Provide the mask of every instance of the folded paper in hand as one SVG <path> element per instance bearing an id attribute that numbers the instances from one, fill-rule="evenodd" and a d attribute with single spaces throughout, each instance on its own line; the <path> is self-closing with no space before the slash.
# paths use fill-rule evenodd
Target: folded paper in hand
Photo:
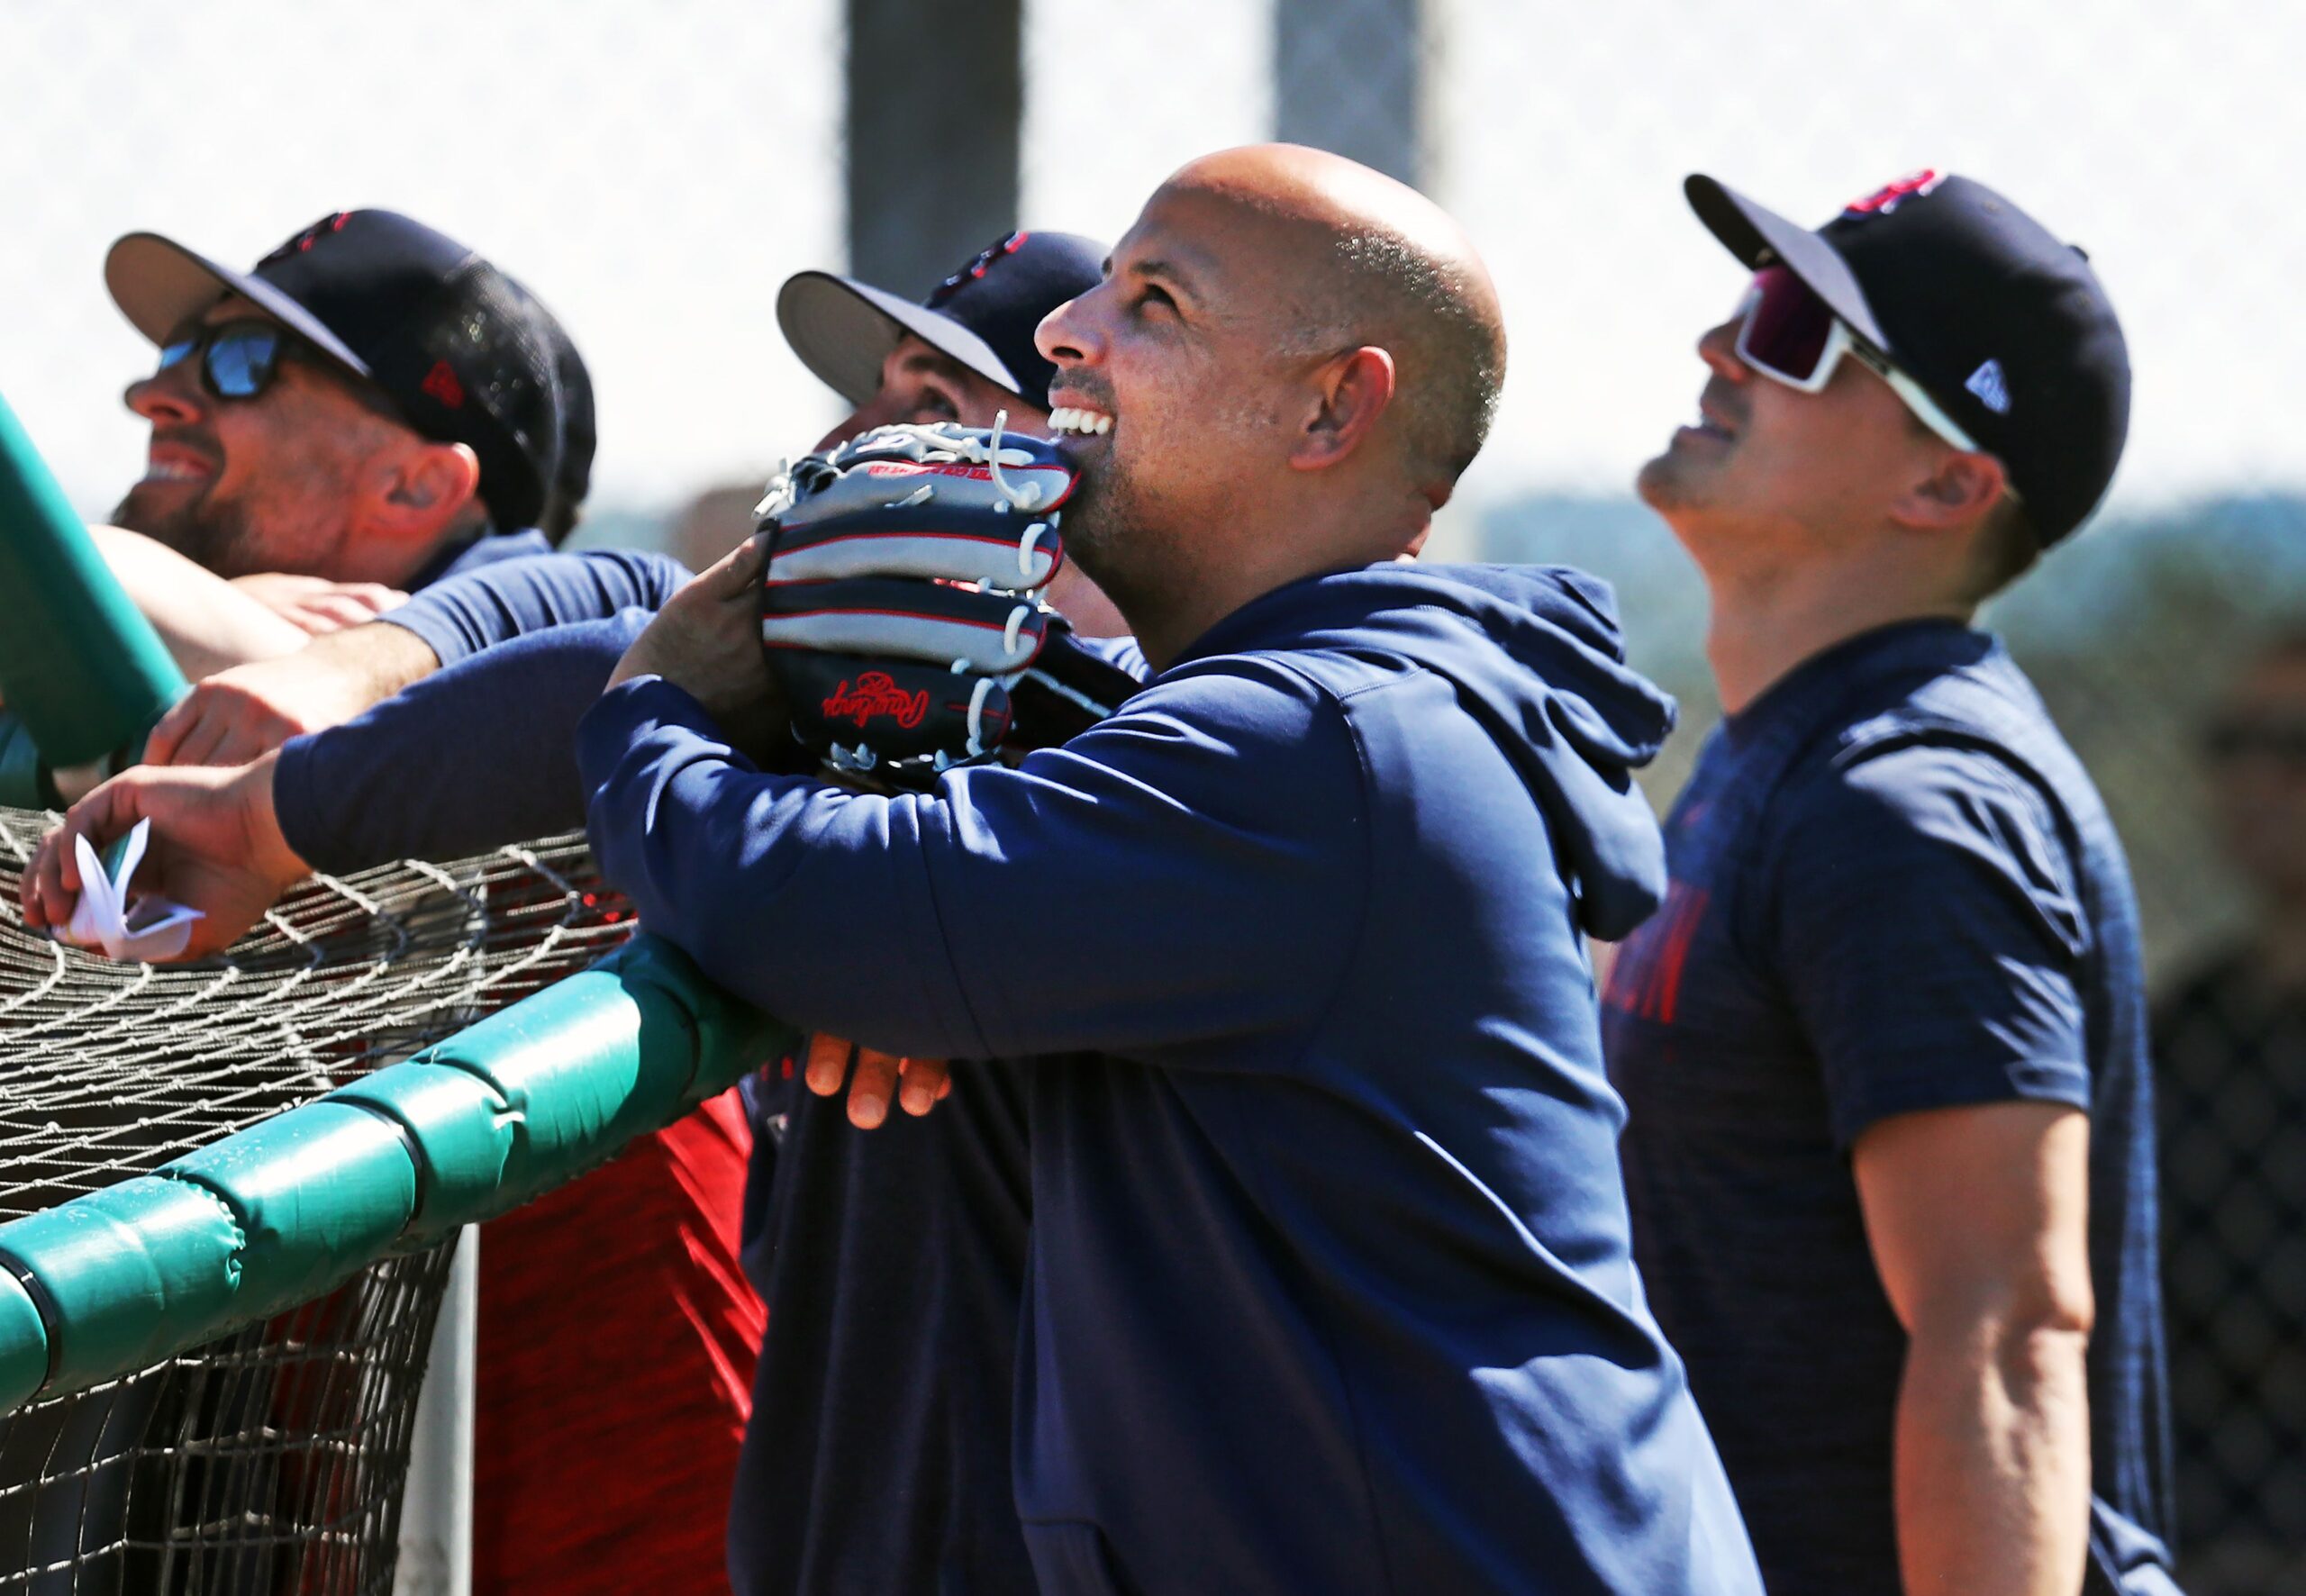
<path id="1" fill-rule="evenodd" d="M 173 958 L 188 946 L 193 922 L 204 917 L 203 911 L 149 895 L 131 902 L 129 884 L 149 842 L 150 821 L 140 821 L 120 848 L 118 866 L 109 873 L 85 835 L 73 839 L 82 886 L 77 907 L 61 934 L 62 939 L 82 948 L 99 947 L 113 960 L 146 962 Z"/>

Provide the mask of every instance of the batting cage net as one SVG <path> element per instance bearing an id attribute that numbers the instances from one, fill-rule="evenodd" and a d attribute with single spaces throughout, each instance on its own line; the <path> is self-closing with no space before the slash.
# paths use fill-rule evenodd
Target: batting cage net
<path id="1" fill-rule="evenodd" d="M 557 839 L 443 866 L 413 863 L 306 884 L 226 957 L 176 970 L 113 963 L 25 933 L 15 903 L 19 874 L 51 815 L 0 810 L 0 1217 L 14 1218 L 120 1182 L 397 1060 L 594 962 L 631 935 L 631 911 L 597 883 L 580 838 Z M 452 1243 L 380 1262 L 331 1295 L 143 1372 L 0 1417 L 0 1591 L 60 1596 L 286 1592 L 357 1596 L 389 1591 L 413 1419 Z"/>

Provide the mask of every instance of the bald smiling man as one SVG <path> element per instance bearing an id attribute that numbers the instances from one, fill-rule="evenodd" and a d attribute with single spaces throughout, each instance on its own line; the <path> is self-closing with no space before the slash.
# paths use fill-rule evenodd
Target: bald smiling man
<path id="1" fill-rule="evenodd" d="M 1461 231 L 1417 194 L 1334 156 L 1271 146 L 1209 157 L 1166 182 L 1112 256 L 1105 282 L 1042 323 L 1058 422 L 1084 478 L 1064 518 L 1068 548 L 1130 620 L 1158 674 L 1117 716 L 1017 767 L 950 772 L 930 796 L 867 796 L 757 769 L 715 721 L 765 692 L 741 558 L 685 589 L 633 646 L 579 736 L 594 842 L 605 873 L 722 982 L 796 1024 L 911 1056 L 1029 1061 L 1033 1225 L 1017 1377 L 1015 1499 L 1044 1593 L 1757 1593 L 1753 1560 L 1712 1446 L 1636 1280 L 1583 930 L 1619 937 L 1654 906 L 1664 884 L 1659 835 L 1629 775 L 1669 730 L 1672 706 L 1624 666 L 1606 590 L 1570 572 L 1405 565 L 1485 434 L 1505 361 L 1494 290 Z"/>

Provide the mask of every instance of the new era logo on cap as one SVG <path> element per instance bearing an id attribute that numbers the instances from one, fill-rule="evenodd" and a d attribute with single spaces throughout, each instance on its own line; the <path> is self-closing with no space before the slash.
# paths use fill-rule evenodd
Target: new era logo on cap
<path id="1" fill-rule="evenodd" d="M 1965 383 L 1965 387 L 1998 415 L 2007 414 L 2011 407 L 2011 398 L 2005 376 L 1999 360 L 1990 358 L 1975 370 Z"/>

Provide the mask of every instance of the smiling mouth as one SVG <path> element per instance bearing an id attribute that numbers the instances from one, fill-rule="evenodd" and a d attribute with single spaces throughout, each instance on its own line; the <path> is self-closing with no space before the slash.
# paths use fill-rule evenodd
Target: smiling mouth
<path id="1" fill-rule="evenodd" d="M 170 440 L 157 440 L 149 448 L 147 466 L 140 485 L 196 484 L 208 482 L 217 475 L 217 466 L 199 449 Z"/>
<path id="2" fill-rule="evenodd" d="M 1701 400 L 1694 419 L 1684 426 L 1684 431 L 1722 442 L 1735 442 L 1738 430 Z"/>
<path id="3" fill-rule="evenodd" d="M 1095 437 L 1110 433 L 1115 420 L 1110 413 L 1085 407 L 1062 405 L 1050 412 L 1049 428 L 1053 436 Z"/>

